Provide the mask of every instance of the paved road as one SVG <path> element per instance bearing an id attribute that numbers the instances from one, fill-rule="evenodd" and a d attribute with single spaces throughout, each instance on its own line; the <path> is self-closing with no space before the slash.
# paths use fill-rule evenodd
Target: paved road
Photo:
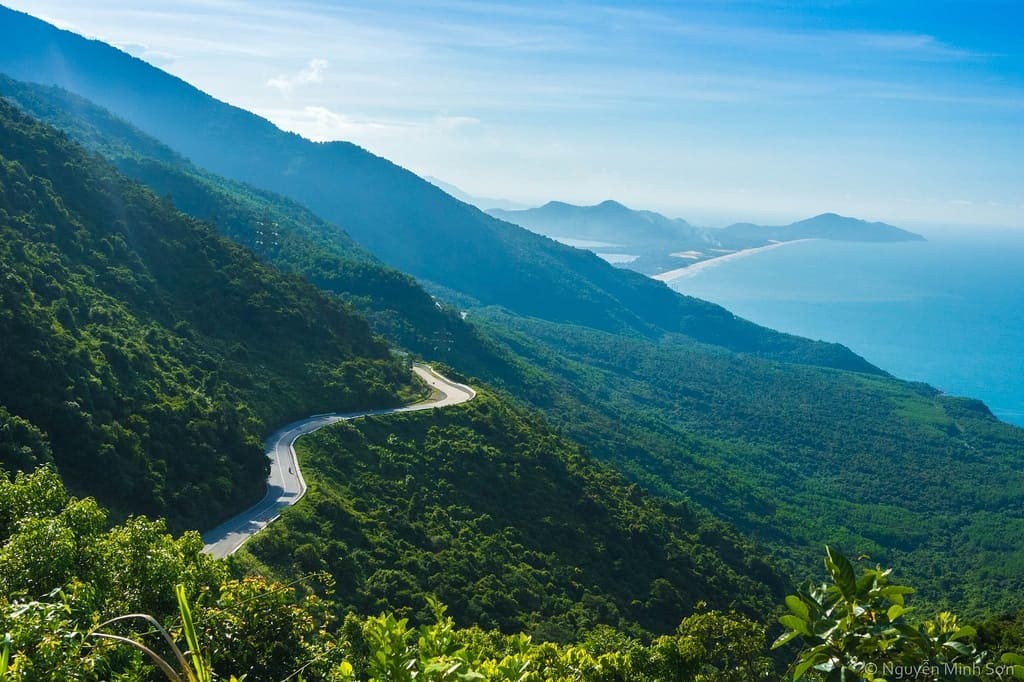
<path id="1" fill-rule="evenodd" d="M 413 365 L 413 371 L 430 386 L 443 393 L 440 398 L 403 407 L 344 414 L 338 413 L 315 415 L 288 425 L 271 435 L 265 443 L 266 453 L 271 462 L 266 495 L 259 503 L 203 534 L 204 551 L 218 558 L 226 557 L 239 549 L 248 539 L 278 518 L 282 509 L 296 503 L 305 494 L 307 487 L 300 471 L 293 445 L 299 437 L 339 421 L 368 416 L 446 407 L 471 400 L 476 394 L 472 388 L 451 381 L 423 365 Z"/>

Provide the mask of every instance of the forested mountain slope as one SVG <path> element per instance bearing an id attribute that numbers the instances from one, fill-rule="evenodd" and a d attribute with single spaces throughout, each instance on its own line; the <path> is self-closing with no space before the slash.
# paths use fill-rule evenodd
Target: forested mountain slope
<path id="1" fill-rule="evenodd" d="M 893 566 L 913 579 L 923 599 L 977 613 L 1021 608 L 1024 588 L 1024 454 L 1024 430 L 997 420 L 980 401 L 946 396 L 926 385 L 855 373 L 779 363 L 702 347 L 683 337 L 650 341 L 515 316 L 499 310 L 478 308 L 469 317 L 487 334 L 548 376 L 551 399 L 536 402 L 564 432 L 636 479 L 670 497 L 681 494 L 768 546 L 791 573 L 813 561 L 822 544 L 829 543 Z"/>
<path id="2" fill-rule="evenodd" d="M 485 389 L 472 401 L 453 408 L 362 419 L 322 429 L 299 443 L 298 452 L 311 488 L 302 504 L 284 511 L 282 518 L 244 548 L 287 579 L 325 569 L 335 578 L 337 599 L 356 613 L 384 608 L 427 615 L 425 596 L 433 594 L 449 605 L 456 622 L 513 632 L 522 629 L 543 640 L 571 641 L 602 623 L 644 636 L 671 632 L 701 602 L 718 609 L 738 609 L 750 615 L 770 610 L 786 583 L 754 546 L 725 525 L 688 504 L 647 495 L 548 427 L 536 414 L 512 406 Z"/>
<path id="3" fill-rule="evenodd" d="M 0 94 L 33 116 L 60 129 L 92 151 L 100 153 L 125 174 L 147 185 L 185 213 L 209 222 L 218 231 L 280 269 L 299 274 L 322 289 L 341 296 L 369 320 L 374 330 L 400 345 L 435 358 L 446 359 L 452 344 L 458 344 L 462 356 L 488 354 L 455 312 L 440 308 L 413 278 L 387 266 L 354 241 L 341 228 L 320 218 L 304 207 L 281 196 L 224 178 L 199 168 L 163 144 L 87 100 L 62 89 L 19 82 L 0 74 Z"/>
<path id="4" fill-rule="evenodd" d="M 20 433 L 36 445 L 15 444 L 0 451 L 6 469 L 28 468 L 51 457 L 74 491 L 95 495 L 120 515 L 143 512 L 168 516 L 174 528 L 200 527 L 234 512 L 263 493 L 266 463 L 260 444 L 265 431 L 291 418 L 323 410 L 396 404 L 410 382 L 408 371 L 350 308 L 301 281 L 270 270 L 201 223 L 186 216 L 53 130 L 0 101 L 0 401 L 5 434 Z"/>
<path id="5" fill-rule="evenodd" d="M 0 99 L 0 220 L 5 278 L 0 295 L 4 365 L 0 370 L 3 468 L 18 471 L 53 461 L 70 488 L 116 504 L 119 517 L 141 512 L 169 515 L 175 528 L 201 526 L 241 506 L 262 489 L 265 466 L 258 442 L 269 426 L 297 414 L 393 403 L 406 384 L 406 371 L 350 310 L 309 286 L 273 272 L 62 136 Z M 464 409 L 366 419 L 310 438 L 309 497 L 255 543 L 255 552 L 284 575 L 326 568 L 345 589 L 342 607 L 420 609 L 431 592 L 450 601 L 461 622 L 513 631 L 523 627 L 544 638 L 570 640 L 605 622 L 641 634 L 669 632 L 700 601 L 757 615 L 779 600 L 786 583 L 756 547 L 699 509 L 647 496 L 548 428 L 540 418 L 487 393 Z"/>

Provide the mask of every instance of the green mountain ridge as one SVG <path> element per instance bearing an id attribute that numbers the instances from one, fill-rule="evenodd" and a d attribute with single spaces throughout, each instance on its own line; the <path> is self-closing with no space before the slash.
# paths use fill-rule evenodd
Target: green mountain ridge
<path id="1" fill-rule="evenodd" d="M 195 166 L 169 148 L 93 103 L 58 87 L 47 87 L 18 82 L 0 74 L 0 94 L 33 116 L 53 125 L 115 165 L 119 170 L 175 204 L 178 209 L 211 224 L 220 233 L 250 249 L 255 255 L 284 271 L 297 273 L 323 290 L 339 296 L 365 316 L 374 330 L 395 344 L 436 360 L 452 362 L 456 357 L 462 370 L 483 376 L 486 371 L 495 371 L 505 360 L 495 357 L 493 345 L 463 320 L 455 310 L 438 304 L 414 279 L 385 265 L 352 240 L 343 230 L 284 197 L 229 180 Z M 511 366 L 506 372 L 519 373 L 520 369 Z"/>
<path id="2" fill-rule="evenodd" d="M 563 432 L 652 491 L 699 505 L 766 546 L 790 575 L 813 562 L 822 544 L 831 544 L 895 567 L 913 580 L 923 600 L 971 613 L 1020 608 L 1024 585 L 1018 568 L 1024 560 L 1024 430 L 998 421 L 981 401 L 946 396 L 926 385 L 882 377 L 776 362 L 700 346 L 683 337 L 662 337 L 658 342 L 516 316 L 498 309 L 478 309 L 470 317 L 491 338 L 546 375 L 554 399 L 534 401 Z"/>
<path id="3" fill-rule="evenodd" d="M 0 100 L 0 231 L 0 267 L 4 273 L 0 296 L 0 396 L 5 427 L 30 436 L 35 445 L 9 447 L 5 467 L 30 468 L 51 458 L 74 491 L 94 495 L 111 506 L 117 517 L 142 512 L 167 516 L 174 528 L 195 527 L 230 515 L 262 494 L 267 467 L 260 445 L 267 427 L 329 407 L 397 404 L 400 390 L 410 389 L 409 373 L 351 309 L 306 284 L 263 267 L 238 247 L 217 236 L 206 226 L 185 216 L 66 139 Z M 302 351 L 295 352 L 295 338 L 302 338 Z"/>

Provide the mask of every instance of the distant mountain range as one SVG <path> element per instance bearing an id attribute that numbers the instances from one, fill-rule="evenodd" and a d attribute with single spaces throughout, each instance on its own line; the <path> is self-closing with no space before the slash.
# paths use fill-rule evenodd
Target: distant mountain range
<path id="1" fill-rule="evenodd" d="M 424 179 L 441 189 L 448 194 L 463 202 L 474 206 L 485 211 L 492 209 L 509 210 L 515 210 L 528 209 L 530 205 L 505 199 L 475 196 L 454 185 L 432 176 L 424 176 Z"/>
<path id="2" fill-rule="evenodd" d="M 608 200 L 592 206 L 582 206 L 553 201 L 536 208 L 521 210 L 490 209 L 491 215 L 565 242 L 586 248 L 635 270 L 649 274 L 670 270 L 735 251 L 768 245 L 773 242 L 818 239 L 864 242 L 924 241 L 922 236 L 885 223 L 871 222 L 829 213 L 781 226 L 763 226 L 750 223 L 738 223 L 722 228 L 697 227 L 682 219 L 673 219 L 652 211 L 631 209 L 616 201 Z"/>
<path id="3" fill-rule="evenodd" d="M 705 240 L 706 230 L 694 226 L 682 219 L 672 219 L 656 212 L 631 209 L 616 201 L 608 200 L 594 206 L 579 206 L 554 200 L 538 208 L 514 211 L 494 209 L 487 211 L 492 215 L 554 238 L 566 238 L 580 240 L 589 240 L 623 245 L 672 244 Z"/>

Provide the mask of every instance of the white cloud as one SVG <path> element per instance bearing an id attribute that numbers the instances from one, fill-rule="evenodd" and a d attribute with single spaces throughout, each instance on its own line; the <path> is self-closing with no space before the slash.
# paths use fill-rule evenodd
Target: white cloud
<path id="1" fill-rule="evenodd" d="M 386 120 L 382 119 L 362 119 L 338 113 L 324 106 L 306 106 L 300 109 L 272 109 L 255 112 L 270 120 L 282 129 L 297 133 L 314 141 L 346 140 L 365 145 L 371 145 L 382 140 L 426 134 L 437 135 L 480 124 L 479 119 L 470 116 L 438 115 L 418 121 Z"/>
<path id="2" fill-rule="evenodd" d="M 78 33 L 82 33 L 78 26 L 72 22 L 57 18 L 47 14 L 37 13 L 33 12 L 34 16 L 60 29 Z"/>
<path id="3" fill-rule="evenodd" d="M 174 63 L 178 57 L 170 53 L 152 49 L 147 45 L 139 43 L 119 43 L 111 41 L 115 46 L 131 55 L 136 57 L 156 66 L 165 66 Z"/>
<path id="4" fill-rule="evenodd" d="M 289 91 L 298 86 L 321 82 L 323 79 L 323 74 L 328 67 L 328 61 L 321 58 L 317 58 L 309 61 L 308 65 L 303 69 L 296 73 L 289 75 L 282 75 L 268 80 L 266 84 L 269 87 L 275 88 L 285 92 Z"/>

